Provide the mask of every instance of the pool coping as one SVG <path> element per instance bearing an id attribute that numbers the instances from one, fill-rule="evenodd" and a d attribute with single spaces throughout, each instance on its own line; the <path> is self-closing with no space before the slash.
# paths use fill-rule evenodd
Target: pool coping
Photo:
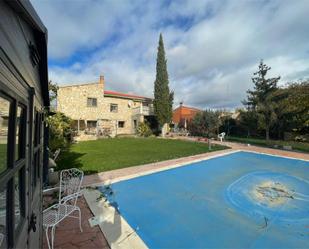
<path id="1" fill-rule="evenodd" d="M 164 171 L 186 166 L 190 164 L 208 160 L 240 152 L 245 152 L 265 155 L 284 158 L 304 161 L 309 162 L 309 160 L 295 157 L 277 155 L 269 153 L 255 151 L 243 149 L 236 149 L 224 152 L 209 156 L 207 154 L 203 157 L 182 162 L 176 163 L 171 162 L 171 165 L 165 166 L 155 169 L 145 170 L 145 171 L 124 176 L 117 177 L 97 183 L 87 185 L 84 190 L 84 196 L 92 213 L 95 216 L 89 220 L 91 225 L 99 225 L 100 228 L 111 248 L 111 249 L 115 248 L 119 249 L 124 248 L 128 248 L 141 249 L 148 248 L 147 246 L 137 233 L 128 223 L 114 207 L 110 205 L 108 201 L 103 197 L 101 192 L 96 188 L 99 186 L 107 185 L 127 180 L 152 174 Z M 116 224 L 115 220 L 119 220 Z"/>
<path id="2" fill-rule="evenodd" d="M 238 152 L 246 152 L 260 154 L 271 156 L 284 158 L 303 161 L 309 162 L 309 160 L 301 158 L 294 157 L 288 156 L 279 155 L 268 153 L 262 152 L 252 151 L 254 150 L 239 149 Z"/>

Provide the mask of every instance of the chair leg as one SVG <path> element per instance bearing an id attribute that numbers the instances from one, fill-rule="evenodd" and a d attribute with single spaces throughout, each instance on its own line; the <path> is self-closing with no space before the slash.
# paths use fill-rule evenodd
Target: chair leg
<path id="1" fill-rule="evenodd" d="M 55 248 L 54 247 L 54 243 L 55 231 L 55 226 L 53 226 L 51 232 L 51 249 Z"/>
<path id="2" fill-rule="evenodd" d="M 49 238 L 48 233 L 49 227 L 46 227 L 46 237 L 48 248 L 51 249 Z"/>
<path id="3" fill-rule="evenodd" d="M 80 208 L 78 208 L 79 216 L 79 221 L 80 231 L 83 232 L 83 230 L 81 224 L 81 212 Z"/>

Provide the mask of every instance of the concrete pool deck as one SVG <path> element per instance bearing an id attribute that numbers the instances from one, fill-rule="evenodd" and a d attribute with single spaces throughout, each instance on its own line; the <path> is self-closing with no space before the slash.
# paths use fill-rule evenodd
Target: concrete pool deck
<path id="1" fill-rule="evenodd" d="M 140 238 L 136 235 L 134 231 L 120 215 L 116 213 L 114 208 L 109 206 L 101 197 L 101 192 L 92 188 L 85 189 L 85 198 L 89 207 L 87 207 L 86 203 L 82 205 L 82 213 L 87 213 L 87 217 L 84 217 L 83 222 L 89 228 L 86 236 L 75 229 L 69 240 L 67 236 L 62 236 L 66 229 L 66 225 L 70 229 L 71 224 L 76 221 L 69 219 L 61 230 L 56 231 L 56 248 L 87 248 L 87 243 L 79 244 L 77 241 L 82 237 L 89 236 L 85 240 L 100 246 L 100 248 L 131 248 L 146 248 L 146 246 Z M 128 179 L 142 175 L 146 175 L 151 173 L 181 166 L 195 161 L 199 161 L 225 154 L 235 152 L 240 150 L 249 151 L 299 159 L 309 160 L 309 154 L 260 147 L 228 142 L 218 143 L 224 145 L 231 147 L 229 149 L 221 151 L 216 151 L 188 157 L 176 159 L 144 165 L 115 170 L 91 175 L 85 177 L 83 186 L 92 186 L 101 185 L 107 182 L 115 182 Z M 195 140 L 191 138 L 182 138 L 188 140 Z M 98 229 L 103 232 L 99 236 Z M 108 246 L 104 237 L 107 237 Z M 94 216 L 91 219 L 91 211 Z M 63 239 L 67 243 L 62 243 Z"/>

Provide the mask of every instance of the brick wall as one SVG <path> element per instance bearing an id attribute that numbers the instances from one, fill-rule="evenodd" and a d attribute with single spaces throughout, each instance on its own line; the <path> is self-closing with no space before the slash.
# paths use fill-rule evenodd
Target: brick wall
<path id="1" fill-rule="evenodd" d="M 192 120 L 197 113 L 201 111 L 199 110 L 194 108 L 183 106 L 181 105 L 173 111 L 173 116 L 172 118 L 173 122 L 177 124 L 186 119 L 187 121 Z"/>

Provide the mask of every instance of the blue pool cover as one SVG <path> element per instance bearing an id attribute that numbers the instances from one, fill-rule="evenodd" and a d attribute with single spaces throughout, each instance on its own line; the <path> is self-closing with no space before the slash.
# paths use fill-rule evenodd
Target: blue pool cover
<path id="1" fill-rule="evenodd" d="M 309 162 L 246 152 L 238 152 L 228 155 L 190 164 L 186 166 L 160 172 L 112 184 L 112 194 L 107 198 L 118 207 L 121 214 L 142 239 L 149 248 L 273 248 L 309 248 Z M 101 191 L 105 192 L 102 186 Z"/>

